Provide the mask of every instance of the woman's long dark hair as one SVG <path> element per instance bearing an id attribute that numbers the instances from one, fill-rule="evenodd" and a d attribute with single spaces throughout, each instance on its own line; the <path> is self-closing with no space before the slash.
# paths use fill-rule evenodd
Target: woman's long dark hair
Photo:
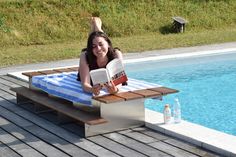
<path id="1" fill-rule="evenodd" d="M 97 61 L 97 57 L 93 54 L 93 39 L 96 37 L 102 37 L 107 41 L 109 46 L 107 54 L 108 60 L 109 61 L 113 60 L 115 57 L 115 50 L 112 46 L 111 40 L 108 37 L 105 33 L 96 31 L 96 32 L 91 33 L 88 39 L 87 43 L 86 56 L 87 62 L 89 66 L 90 70 L 92 70 L 96 68 L 98 68 L 97 62 L 95 61 Z"/>

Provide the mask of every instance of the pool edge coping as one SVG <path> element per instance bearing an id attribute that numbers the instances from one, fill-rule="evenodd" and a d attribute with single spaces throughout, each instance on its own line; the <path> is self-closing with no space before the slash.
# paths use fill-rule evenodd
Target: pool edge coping
<path id="1" fill-rule="evenodd" d="M 126 59 L 125 58 L 124 63 L 133 63 L 146 61 L 159 60 L 166 60 L 171 59 L 184 58 L 201 56 L 205 56 L 221 54 L 225 54 L 236 53 L 236 49 L 236 48 L 226 48 L 228 49 L 211 50 L 202 51 L 192 52 L 181 53 L 173 54 L 161 55 L 153 53 L 155 54 L 152 56 L 147 57 L 143 58 L 139 57 L 131 59 Z M 233 52 L 234 50 L 235 52 Z"/>
<path id="2" fill-rule="evenodd" d="M 217 153 L 228 157 L 236 156 L 236 150 L 232 147 L 236 145 L 236 136 L 235 136 L 228 134 L 212 129 L 197 124 L 182 120 L 180 124 L 175 124 L 172 122 L 169 124 L 164 124 L 163 119 L 163 114 L 149 109 L 145 108 L 145 126 L 150 129 L 155 130 L 164 134 L 167 135 L 180 139 L 187 142 L 198 146 L 203 148 Z"/>

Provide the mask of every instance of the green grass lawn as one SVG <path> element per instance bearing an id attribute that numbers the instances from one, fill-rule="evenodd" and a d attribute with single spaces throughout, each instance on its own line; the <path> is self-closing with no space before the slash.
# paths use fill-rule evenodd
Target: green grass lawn
<path id="1" fill-rule="evenodd" d="M 231 29 L 193 33 L 187 32 L 180 34 L 175 34 L 163 35 L 156 33 L 152 33 L 144 35 L 126 37 L 112 38 L 113 44 L 114 46 L 118 46 L 122 51 L 124 53 L 140 52 L 148 50 L 166 49 L 170 48 L 181 47 L 186 47 L 190 46 L 203 45 L 216 43 L 220 43 L 236 41 L 236 28 L 231 28 Z M 52 61 L 65 59 L 78 58 L 80 54 L 80 50 L 86 46 L 86 41 L 78 42 L 80 41 L 72 41 L 70 42 L 65 42 L 42 45 L 16 46 L 9 48 L 4 48 L 0 50 L 0 61 L 1 59 L 0 67 L 3 67 L 13 65 L 30 63 L 34 63 Z"/>
<path id="2" fill-rule="evenodd" d="M 86 42 L 89 30 L 89 17 L 95 14 L 100 16 L 103 21 L 103 28 L 108 35 L 112 38 L 113 45 L 119 47 L 125 53 L 139 52 L 141 51 L 172 48 L 177 47 L 183 47 L 236 41 L 236 15 L 235 17 L 236 4 L 236 0 L 167 0 L 153 0 L 147 1 L 139 0 L 135 1 L 119 0 L 102 1 L 88 0 L 2 0 L 0 3 L 0 61 L 0 67 L 22 64 L 44 62 L 63 59 L 78 58 L 80 54 L 80 50 L 86 46 Z M 186 32 L 182 33 L 173 33 L 171 26 L 172 26 L 172 16 L 180 16 L 186 19 L 188 22 L 186 26 Z"/>

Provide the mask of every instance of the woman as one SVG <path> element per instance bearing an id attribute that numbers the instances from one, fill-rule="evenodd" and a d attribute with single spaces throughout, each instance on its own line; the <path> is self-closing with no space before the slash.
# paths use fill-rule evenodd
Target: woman
<path id="1" fill-rule="evenodd" d="M 95 95 L 99 95 L 100 91 L 102 88 L 102 86 L 97 84 L 98 85 L 93 85 L 92 86 L 89 72 L 92 70 L 100 68 L 104 68 L 109 62 L 115 58 L 118 58 L 122 60 L 122 53 L 117 49 L 113 49 L 111 41 L 108 37 L 102 30 L 101 27 L 101 22 L 100 18 L 95 17 L 97 18 L 92 18 L 92 30 L 94 30 L 89 36 L 87 43 L 87 46 L 86 51 L 83 51 L 80 56 L 80 66 L 78 76 L 78 80 L 80 80 L 84 91 L 92 93 Z M 108 92 L 112 94 L 118 92 L 118 88 L 116 87 L 112 81 L 110 82 L 112 83 L 106 83 L 105 86 Z"/>

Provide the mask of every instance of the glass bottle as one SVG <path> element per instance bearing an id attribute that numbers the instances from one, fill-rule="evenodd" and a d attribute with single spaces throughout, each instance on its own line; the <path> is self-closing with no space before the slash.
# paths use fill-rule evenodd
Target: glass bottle
<path id="1" fill-rule="evenodd" d="M 179 101 L 179 99 L 177 98 L 175 98 L 175 102 L 173 107 L 173 111 L 174 123 L 180 123 L 181 121 L 181 107 Z"/>

